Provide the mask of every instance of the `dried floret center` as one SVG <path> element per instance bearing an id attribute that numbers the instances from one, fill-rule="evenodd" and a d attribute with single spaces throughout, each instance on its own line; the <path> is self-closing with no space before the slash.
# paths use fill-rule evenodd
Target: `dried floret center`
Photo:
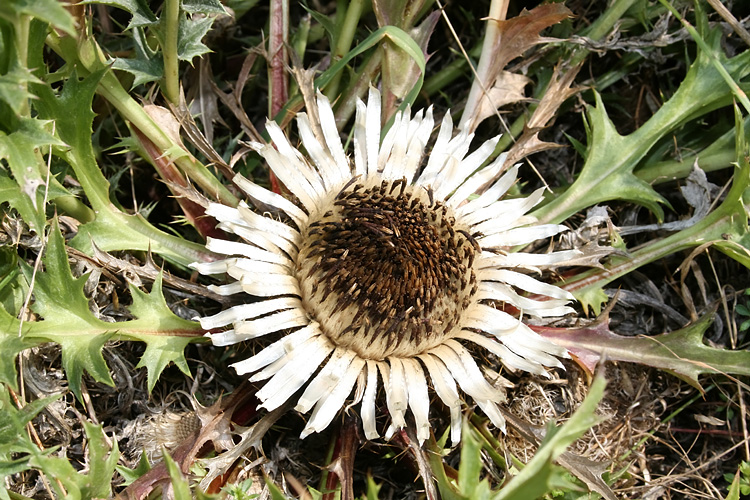
<path id="1" fill-rule="evenodd" d="M 333 199 L 330 207 L 319 215 L 311 214 L 311 223 L 303 232 L 303 244 L 298 259 L 298 269 L 304 300 L 329 338 L 336 344 L 351 348 L 364 358 L 383 359 L 388 356 L 412 356 L 439 344 L 456 329 L 477 288 L 473 265 L 478 245 L 466 229 L 457 226 L 450 208 L 432 198 L 432 192 L 406 185 L 405 180 L 383 182 L 374 186 L 359 184 L 345 188 Z"/>

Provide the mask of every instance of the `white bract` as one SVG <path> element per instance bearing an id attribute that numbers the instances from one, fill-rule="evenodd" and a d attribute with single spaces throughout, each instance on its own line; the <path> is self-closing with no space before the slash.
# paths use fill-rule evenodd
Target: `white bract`
<path id="1" fill-rule="evenodd" d="M 381 144 L 381 95 L 371 88 L 367 104 L 357 103 L 353 163 L 344 151 L 329 101 L 321 93 L 316 96 L 320 127 L 313 128 L 306 113 L 297 115 L 297 127 L 306 155 L 294 147 L 274 121 L 266 125 L 274 145 L 251 144 L 295 198 L 293 202 L 238 175 L 234 180 L 253 204 L 267 211 L 261 215 L 242 202 L 237 209 L 212 203 L 206 211 L 220 221 L 219 228 L 238 236 L 242 242 L 209 239 L 207 248 L 228 258 L 192 266 L 204 275 L 228 274 L 234 281 L 210 288 L 221 294 L 246 294 L 248 302 L 200 320 L 215 345 L 228 345 L 270 335 L 277 338 L 251 357 L 233 364 L 238 373 L 266 383 L 257 394 L 263 408 L 273 411 L 299 392 L 296 409 L 304 413 L 313 410 L 301 437 L 326 429 L 354 392 L 367 439 L 378 438 L 376 400 L 381 383 L 390 419 L 385 435 L 389 437 L 412 417 L 420 444 L 429 437 L 429 385 L 450 411 L 452 442 L 460 440 L 461 402 L 457 386 L 477 403 L 495 425 L 504 429 L 505 422 L 496 405 L 504 400 L 504 392 L 487 382 L 471 353 L 489 351 L 509 368 L 549 376 L 544 367 L 561 366 L 557 357 L 567 357 L 566 350 L 537 335 L 522 320 L 522 316 L 555 317 L 571 313 L 572 294 L 520 272 L 557 265 L 578 254 L 574 251 L 543 254 L 509 253 L 507 249 L 555 235 L 567 228 L 560 225 L 540 224 L 525 214 L 543 198 L 541 189 L 526 198 L 502 199 L 517 178 L 517 165 L 506 170 L 503 155 L 480 170 L 499 140 L 491 139 L 467 155 L 473 135 L 460 132 L 454 138 L 451 117 L 446 113 L 429 156 L 424 157 L 434 123 L 431 109 L 411 117 L 409 111 L 398 113 Z"/>

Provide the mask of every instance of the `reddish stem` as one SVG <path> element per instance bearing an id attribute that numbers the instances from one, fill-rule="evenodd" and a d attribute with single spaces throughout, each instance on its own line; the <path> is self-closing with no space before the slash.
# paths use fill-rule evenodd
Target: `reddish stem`
<path id="1" fill-rule="evenodd" d="M 288 59 L 287 48 L 289 23 L 288 10 L 288 0 L 270 0 L 270 17 L 269 22 L 270 26 L 268 55 L 270 96 L 269 110 L 271 118 L 278 114 L 288 100 L 288 75 L 286 69 L 288 65 Z M 272 191 L 281 194 L 281 185 L 273 172 L 269 170 L 269 179 Z"/>
<path id="2" fill-rule="evenodd" d="M 133 125 L 135 134 L 162 179 L 166 182 L 171 192 L 172 190 L 171 184 L 183 187 L 188 187 L 188 183 L 174 163 L 166 157 L 160 149 L 145 135 Z M 180 196 L 176 196 L 177 201 L 182 209 L 183 213 L 188 220 L 204 238 L 208 236 L 221 239 L 227 239 L 228 235 L 223 231 L 216 228 L 217 222 L 214 218 L 206 215 L 204 207 L 192 201 Z"/>

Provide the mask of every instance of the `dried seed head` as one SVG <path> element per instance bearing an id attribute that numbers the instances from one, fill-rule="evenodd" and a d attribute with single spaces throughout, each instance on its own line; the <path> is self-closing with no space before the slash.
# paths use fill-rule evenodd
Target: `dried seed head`
<path id="1" fill-rule="evenodd" d="M 303 233 L 303 242 L 297 260 L 303 300 L 333 344 L 352 349 L 364 359 L 382 360 L 389 356 L 414 356 L 441 343 L 457 326 L 477 287 L 473 264 L 477 245 L 465 227 L 457 227 L 452 211 L 441 202 L 432 200 L 424 189 L 410 186 L 402 179 L 368 186 L 357 184 L 344 189 L 317 215 L 311 214 L 310 223 Z"/>

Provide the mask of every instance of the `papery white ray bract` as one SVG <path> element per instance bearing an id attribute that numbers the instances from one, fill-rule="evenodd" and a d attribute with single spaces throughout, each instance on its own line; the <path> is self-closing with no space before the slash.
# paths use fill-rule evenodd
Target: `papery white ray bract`
<path id="1" fill-rule="evenodd" d="M 538 224 L 526 213 L 542 199 L 541 189 L 526 198 L 502 199 L 517 178 L 518 166 L 506 168 L 503 155 L 480 170 L 499 140 L 491 139 L 469 154 L 472 134 L 454 132 L 450 115 L 446 113 L 429 154 L 425 157 L 434 122 L 431 108 L 412 117 L 409 110 L 397 113 L 381 144 L 380 94 L 371 88 L 367 104 L 358 101 L 353 136 L 353 162 L 344 151 L 328 98 L 317 93 L 318 133 L 303 112 L 296 119 L 304 154 L 291 144 L 276 122 L 266 124 L 273 145 L 251 144 L 295 198 L 293 202 L 238 175 L 234 180 L 252 203 L 276 212 L 260 215 L 243 202 L 236 208 L 211 203 L 206 212 L 220 221 L 219 228 L 239 236 L 240 242 L 209 239 L 207 249 L 227 257 L 223 260 L 192 265 L 203 275 L 228 275 L 234 281 L 210 288 L 221 294 L 246 294 L 247 302 L 200 320 L 215 345 L 228 345 L 271 335 L 278 337 L 253 356 L 232 365 L 240 375 L 267 382 L 257 394 L 263 408 L 273 411 L 299 392 L 296 409 L 303 413 L 312 412 L 301 437 L 326 429 L 354 391 L 367 439 L 378 438 L 376 404 L 378 388 L 383 387 L 390 420 L 386 436 L 407 425 L 409 412 L 421 444 L 429 436 L 429 386 L 450 411 L 452 442 L 460 441 L 461 401 L 458 388 L 471 397 L 499 429 L 506 424 L 496 405 L 504 400 L 504 392 L 487 382 L 472 354 L 484 349 L 508 367 L 548 377 L 545 367 L 562 367 L 557 357 L 567 357 L 566 350 L 537 335 L 519 317 L 500 310 L 498 304 L 507 304 L 529 316 L 541 318 L 570 314 L 571 294 L 520 271 L 555 266 L 576 255 L 576 251 L 543 254 L 507 253 L 508 248 L 555 235 L 567 228 L 558 224 Z"/>

